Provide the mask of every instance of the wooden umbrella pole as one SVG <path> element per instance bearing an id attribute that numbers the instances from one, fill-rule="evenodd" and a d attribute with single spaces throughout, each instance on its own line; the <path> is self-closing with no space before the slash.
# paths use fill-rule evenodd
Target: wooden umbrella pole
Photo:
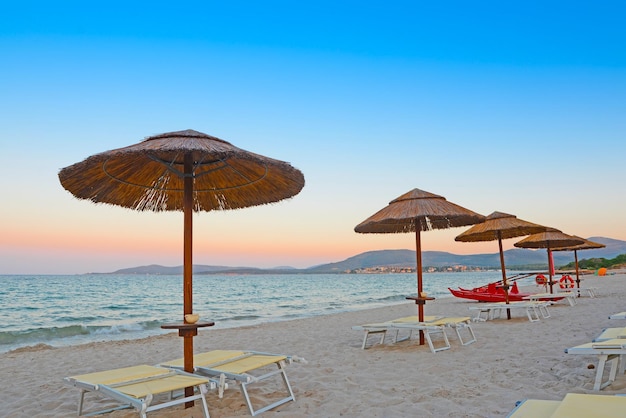
<path id="1" fill-rule="evenodd" d="M 417 297 L 420 298 L 422 297 L 422 292 L 423 288 L 422 283 L 422 266 L 421 247 L 421 243 L 420 230 L 416 228 L 416 255 L 417 277 Z M 424 322 L 424 303 L 418 303 L 418 318 L 419 322 Z M 425 344 L 424 332 L 420 329 L 419 334 L 420 346 Z"/>
<path id="2" fill-rule="evenodd" d="M 503 250 L 501 235 L 501 231 L 497 230 L 497 234 L 499 246 L 500 260 L 501 265 L 502 279 L 503 288 L 505 293 L 505 303 L 509 305 L 509 294 L 508 290 L 509 288 L 507 280 L 505 266 Z M 511 320 L 511 313 L 510 309 L 507 309 L 507 319 Z"/>
<path id="3" fill-rule="evenodd" d="M 548 242 L 547 252 L 548 256 L 549 283 L 550 285 L 550 294 L 553 294 L 553 274 L 552 276 L 553 265 L 550 247 Z"/>
<path id="4" fill-rule="evenodd" d="M 192 222 L 193 210 L 193 164 L 192 155 L 189 153 L 184 155 L 184 191 L 183 200 L 184 222 L 184 267 L 183 276 L 184 310 L 183 321 L 184 315 L 192 313 L 192 274 L 193 270 L 192 253 L 192 234 L 193 226 Z M 186 333 L 183 338 L 184 350 L 183 348 L 184 360 L 184 367 L 185 371 L 191 373 L 194 371 L 193 360 L 193 333 Z M 193 396 L 193 387 L 185 388 L 185 396 Z M 194 401 L 185 402 L 185 408 L 189 408 L 194 406 Z"/>

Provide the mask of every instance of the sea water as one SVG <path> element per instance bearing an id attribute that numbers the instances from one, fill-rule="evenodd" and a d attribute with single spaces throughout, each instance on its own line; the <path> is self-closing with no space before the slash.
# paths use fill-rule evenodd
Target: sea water
<path id="1" fill-rule="evenodd" d="M 124 275 L 102 274 L 98 275 L 0 275 L 0 352 L 6 352 L 17 348 L 39 344 L 61 346 L 81 344 L 90 342 L 141 338 L 169 332 L 160 328 L 162 323 L 182 321 L 183 304 L 182 275 Z M 215 322 L 215 328 L 228 328 L 371 308 L 407 302 L 405 296 L 416 295 L 416 274 L 291 274 L 269 275 L 195 275 L 193 279 L 193 311 L 203 319 Z M 423 273 L 423 290 L 433 297 L 451 297 L 447 287 L 474 287 L 501 279 L 501 272 Z"/>

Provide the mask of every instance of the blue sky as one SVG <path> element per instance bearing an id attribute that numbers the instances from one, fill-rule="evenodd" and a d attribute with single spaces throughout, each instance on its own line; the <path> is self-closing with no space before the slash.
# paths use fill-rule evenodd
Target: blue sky
<path id="1" fill-rule="evenodd" d="M 221 213 L 200 213 L 195 220 L 195 262 L 201 264 L 303 267 L 340 260 L 367 250 L 414 247 L 412 235 L 357 235 L 352 228 L 396 197 L 418 187 L 485 215 L 497 210 L 584 237 L 601 236 L 626 240 L 624 177 L 626 117 L 626 29 L 622 22 L 626 7 L 619 2 L 580 4 L 568 2 L 428 2 L 191 2 L 64 2 L 60 4 L 27 1 L 4 6 L 0 24 L 0 115 L 1 187 L 4 193 L 0 243 L 0 273 L 76 273 L 111 270 L 142 264 L 182 265 L 182 215 L 138 213 L 77 200 L 62 189 L 57 178 L 58 170 L 95 153 L 132 144 L 154 134 L 192 128 L 224 139 L 241 148 L 292 163 L 304 173 L 307 184 L 299 196 L 276 205 Z M 497 244 L 456 244 L 453 239 L 465 228 L 424 233 L 423 249 L 462 253 L 497 252 Z M 509 249 L 516 240 L 506 240 Z"/>

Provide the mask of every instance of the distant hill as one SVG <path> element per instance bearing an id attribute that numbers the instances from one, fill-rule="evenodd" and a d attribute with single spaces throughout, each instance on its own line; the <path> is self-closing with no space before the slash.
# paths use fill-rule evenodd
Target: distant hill
<path id="1" fill-rule="evenodd" d="M 183 273 L 183 266 L 170 267 L 153 264 L 151 265 L 121 269 L 114 272 L 114 274 L 151 274 L 174 275 Z M 193 273 L 202 273 L 207 272 L 218 273 L 227 270 L 233 269 L 235 267 L 221 266 L 193 265 Z"/>
<path id="2" fill-rule="evenodd" d="M 211 274 L 222 273 L 245 274 L 284 274 L 339 273 L 349 270 L 377 267 L 416 267 L 416 256 L 414 250 L 402 249 L 400 250 L 385 250 L 364 252 L 341 261 L 316 266 L 304 269 L 300 269 L 284 266 L 268 269 L 249 267 L 241 267 L 194 265 L 194 274 Z M 423 267 L 442 267 L 460 265 L 485 268 L 500 268 L 499 253 L 464 255 L 459 255 L 446 252 L 434 251 L 423 251 L 422 256 Z M 534 250 L 514 248 L 504 252 L 506 266 L 510 269 L 528 268 L 528 266 L 547 268 L 547 255 L 545 249 Z M 605 248 L 599 249 L 578 251 L 579 260 L 587 258 L 605 258 L 610 259 L 626 253 L 626 241 L 600 237 L 590 237 L 589 240 L 600 243 L 605 244 Z M 173 275 L 182 274 L 183 266 L 170 267 L 155 265 L 149 265 L 118 270 L 112 274 L 156 274 Z M 554 251 L 554 260 L 556 266 L 564 265 L 574 260 L 574 254 L 570 251 Z"/>

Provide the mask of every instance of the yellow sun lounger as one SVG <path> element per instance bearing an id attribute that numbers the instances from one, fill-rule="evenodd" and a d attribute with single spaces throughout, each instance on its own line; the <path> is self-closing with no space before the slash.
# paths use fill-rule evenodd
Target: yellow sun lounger
<path id="1" fill-rule="evenodd" d="M 406 320 L 397 320 L 391 321 L 391 329 L 410 329 L 413 331 L 417 331 L 425 327 L 441 327 L 454 329 L 461 344 L 462 345 L 468 345 L 476 341 L 475 335 L 471 326 L 471 317 L 437 317 L 427 321 L 421 322 Z M 461 333 L 462 330 L 466 330 L 468 335 L 465 342 Z M 446 335 L 446 341 L 448 340 Z"/>
<path id="2" fill-rule="evenodd" d="M 598 342 L 607 340 L 612 339 L 620 339 L 618 338 L 626 339 L 626 327 L 616 327 L 612 328 L 605 328 L 599 336 L 592 340 L 592 342 Z"/>
<path id="3" fill-rule="evenodd" d="M 366 324 L 352 327 L 353 330 L 364 331 L 364 337 L 362 345 L 362 349 L 366 349 L 368 338 L 371 335 L 381 334 L 379 344 L 383 344 L 388 333 L 392 334 L 393 342 L 394 343 L 411 338 L 412 332 L 407 338 L 400 340 L 398 339 L 399 327 L 392 327 L 391 323 L 399 323 L 418 322 L 418 316 L 408 316 L 391 320 L 386 322 Z M 440 319 L 440 316 L 424 316 L 424 322 Z"/>
<path id="4" fill-rule="evenodd" d="M 83 415 L 84 394 L 88 392 L 93 392 L 124 404 L 121 406 L 103 411 L 93 412 L 88 415 L 97 414 L 125 408 L 134 407 L 142 418 L 145 418 L 148 412 L 196 400 L 201 400 L 205 417 L 209 418 L 209 414 L 205 396 L 209 387 L 214 388 L 215 384 L 206 378 L 167 368 L 145 365 L 117 369 L 80 375 L 64 378 L 65 383 L 81 389 L 78 411 L 79 416 Z M 172 399 L 172 393 L 183 390 L 188 387 L 196 388 L 194 395 Z M 169 394 L 169 401 L 152 405 L 155 395 Z"/>
<path id="5" fill-rule="evenodd" d="M 250 413 L 254 416 L 290 401 L 296 400 L 285 370 L 285 363 L 291 363 L 291 356 L 246 351 L 224 350 L 215 350 L 194 355 L 194 372 L 201 375 L 220 379 L 219 390 L 220 397 L 222 396 L 226 379 L 237 382 L 240 386 Z M 286 396 L 258 409 L 254 409 L 248 391 L 248 386 L 270 378 L 279 374 L 287 394 Z M 178 359 L 160 365 L 171 368 L 183 368 L 183 359 Z M 267 371 L 273 365 L 277 366 L 277 370 Z"/>
<path id="6" fill-rule="evenodd" d="M 530 322 L 536 322 L 540 320 L 540 313 L 543 318 L 549 318 L 550 314 L 547 307 L 550 306 L 551 302 L 529 301 L 513 301 L 508 304 L 504 302 L 488 303 L 480 304 L 476 306 L 469 307 L 468 309 L 478 311 L 473 321 L 485 321 L 500 318 L 503 311 L 510 310 L 524 310 Z M 486 319 L 481 317 L 482 313 L 486 313 Z"/>
<path id="7" fill-rule="evenodd" d="M 554 413 L 561 403 L 561 401 L 544 400 L 526 399 L 528 400 L 521 401 L 515 408 L 506 418 L 549 418 Z"/>
<path id="8" fill-rule="evenodd" d="M 462 345 L 467 345 L 476 341 L 475 335 L 471 327 L 471 317 L 455 317 L 425 316 L 423 322 L 419 322 L 417 316 L 410 316 L 392 320 L 387 322 L 361 325 L 352 327 L 353 330 L 364 331 L 364 337 L 362 345 L 362 349 L 366 348 L 368 337 L 373 334 L 381 334 L 380 344 L 384 343 L 385 336 L 390 332 L 393 336 L 393 343 L 410 338 L 415 331 L 423 331 L 430 348 L 433 353 L 451 348 L 449 340 L 445 332 L 445 328 L 454 328 L 457 335 Z M 436 348 L 431 337 L 439 333 L 443 339 L 443 345 Z M 402 340 L 398 339 L 398 332 L 402 329 L 407 329 L 411 332 L 408 337 Z M 463 329 L 468 331 L 469 337 L 464 341 L 461 333 Z"/>
<path id="9" fill-rule="evenodd" d="M 626 319 L 626 310 L 625 312 L 621 312 L 613 314 L 608 317 L 610 319 Z"/>
<path id="10" fill-rule="evenodd" d="M 468 345 L 476 341 L 476 337 L 471 326 L 471 317 L 444 317 L 433 321 L 429 322 L 435 325 L 443 325 L 449 328 L 455 329 L 455 331 L 462 345 Z M 468 334 L 468 338 L 464 341 L 461 333 L 463 329 L 466 330 Z"/>
<path id="11" fill-rule="evenodd" d="M 619 418 L 623 418 L 626 414 L 626 396 L 620 396 L 568 393 L 562 401 L 553 401 L 531 400 L 522 401 L 506 418 Z"/>

